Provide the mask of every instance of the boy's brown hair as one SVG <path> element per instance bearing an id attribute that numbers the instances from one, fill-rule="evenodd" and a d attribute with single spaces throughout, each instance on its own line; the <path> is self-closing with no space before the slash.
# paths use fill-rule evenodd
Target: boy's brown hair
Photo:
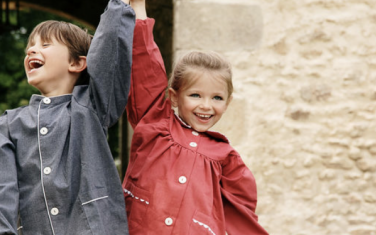
<path id="1" fill-rule="evenodd" d="M 35 36 L 39 35 L 42 41 L 46 42 L 50 42 L 52 38 L 56 39 L 60 43 L 67 45 L 70 57 L 70 62 L 74 61 L 78 61 L 80 56 L 87 56 L 88 52 L 93 36 L 88 33 L 87 30 L 82 29 L 75 25 L 67 22 L 51 20 L 49 20 L 41 23 L 36 26 L 31 33 L 29 37 L 27 46 L 25 51 L 34 44 L 34 40 Z M 89 83 L 89 76 L 86 69 L 82 71 L 75 85 L 81 85 Z"/>

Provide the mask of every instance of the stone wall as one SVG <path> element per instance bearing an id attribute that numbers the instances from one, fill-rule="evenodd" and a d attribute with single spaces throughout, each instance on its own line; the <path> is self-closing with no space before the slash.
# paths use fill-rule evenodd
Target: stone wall
<path id="1" fill-rule="evenodd" d="M 175 57 L 188 50 L 195 49 L 211 49 L 225 54 L 233 64 L 235 93 L 233 101 L 220 123 L 214 128 L 227 135 L 255 176 L 258 186 L 258 208 L 259 222 L 273 235 L 306 235 L 310 234 L 331 235 L 367 235 L 376 234 L 376 36 L 376 0 L 371 0 L 174 0 L 174 44 L 173 49 Z"/>

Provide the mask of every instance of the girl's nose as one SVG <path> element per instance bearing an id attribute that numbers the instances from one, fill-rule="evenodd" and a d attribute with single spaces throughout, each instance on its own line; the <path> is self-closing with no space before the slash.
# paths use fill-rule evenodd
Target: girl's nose
<path id="1" fill-rule="evenodd" d="M 207 99 L 203 99 L 200 105 L 200 108 L 207 110 L 211 108 L 210 102 L 211 101 Z"/>

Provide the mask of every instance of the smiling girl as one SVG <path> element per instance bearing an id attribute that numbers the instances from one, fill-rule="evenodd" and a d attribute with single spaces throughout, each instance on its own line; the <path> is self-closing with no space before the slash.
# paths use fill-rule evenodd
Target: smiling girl
<path id="1" fill-rule="evenodd" d="M 263 235 L 268 233 L 259 225 L 255 211 L 257 199 L 255 179 L 238 154 L 230 145 L 226 137 L 209 129 L 218 122 L 226 110 L 232 98 L 232 76 L 230 64 L 221 56 L 214 52 L 191 52 L 181 58 L 176 64 L 172 74 L 170 87 L 168 88 L 166 73 L 160 52 L 153 38 L 154 19 L 147 18 L 144 0 L 131 0 L 131 5 L 136 13 L 136 23 L 134 35 L 131 89 L 127 109 L 128 119 L 134 130 L 130 161 L 123 184 L 129 223 L 129 231 L 131 235 L 157 234 L 178 234 L 243 235 Z M 168 99 L 164 98 L 166 89 L 168 89 Z"/>

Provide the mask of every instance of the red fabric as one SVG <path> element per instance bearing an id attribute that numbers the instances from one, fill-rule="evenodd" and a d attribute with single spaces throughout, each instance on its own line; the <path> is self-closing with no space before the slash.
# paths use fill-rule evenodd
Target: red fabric
<path id="1" fill-rule="evenodd" d="M 263 235 L 268 233 L 258 224 L 255 212 L 257 197 L 255 180 L 250 170 L 246 167 L 238 153 L 230 146 L 227 139 L 220 134 L 215 132 L 197 133 L 175 116 L 169 100 L 165 98 L 165 90 L 167 86 L 167 79 L 163 62 L 160 52 L 154 41 L 152 32 L 154 24 L 153 18 L 145 20 L 137 20 L 134 35 L 132 78 L 130 95 L 127 108 L 128 118 L 134 130 L 130 161 L 123 184 L 129 223 L 130 235 L 139 235 L 154 234 L 159 235 L 176 234 L 180 235 L 185 234 L 199 235 L 204 234 L 226 235 L 226 230 L 229 235 Z"/>

